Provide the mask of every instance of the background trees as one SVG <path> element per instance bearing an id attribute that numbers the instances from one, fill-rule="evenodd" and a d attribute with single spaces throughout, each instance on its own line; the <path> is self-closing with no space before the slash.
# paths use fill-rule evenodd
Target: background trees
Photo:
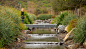
<path id="1" fill-rule="evenodd" d="M 82 6 L 86 5 L 85 0 L 53 0 L 52 3 L 53 8 L 55 12 L 66 10 L 74 10 L 75 8 L 75 13 L 77 13 L 77 8 L 84 7 Z"/>

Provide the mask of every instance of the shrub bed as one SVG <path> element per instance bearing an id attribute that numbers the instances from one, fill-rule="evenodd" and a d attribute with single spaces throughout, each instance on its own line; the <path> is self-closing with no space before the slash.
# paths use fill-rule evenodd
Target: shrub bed
<path id="1" fill-rule="evenodd" d="M 60 25 L 68 25 L 71 20 L 73 19 L 77 19 L 79 17 L 75 15 L 74 15 L 69 11 L 64 11 L 63 13 L 59 15 L 55 18 L 55 23 L 56 21 L 57 26 Z"/>
<path id="2" fill-rule="evenodd" d="M 46 14 L 41 14 L 37 16 L 37 19 L 44 20 L 52 19 L 50 18 L 54 15 Z"/>

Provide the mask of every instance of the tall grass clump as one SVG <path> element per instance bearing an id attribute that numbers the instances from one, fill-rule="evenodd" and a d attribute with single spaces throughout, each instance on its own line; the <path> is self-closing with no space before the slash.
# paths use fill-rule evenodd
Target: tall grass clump
<path id="1" fill-rule="evenodd" d="M 13 8 L 8 7 L 0 6 L 0 44 L 1 46 L 0 47 L 12 47 L 12 46 L 14 42 L 16 37 L 17 39 L 18 35 L 20 35 L 21 26 L 20 28 L 21 19 L 20 17 L 21 15 L 17 12 L 21 12 L 17 10 L 16 10 Z"/>
<path id="2" fill-rule="evenodd" d="M 41 14 L 37 16 L 37 19 L 44 20 L 52 19 L 50 18 L 54 15 L 46 14 Z"/>
<path id="3" fill-rule="evenodd" d="M 76 28 L 73 32 L 74 34 L 73 33 L 74 38 L 75 39 L 73 39 L 75 43 L 78 43 L 83 44 L 84 40 L 85 42 L 86 36 L 86 16 L 82 18 L 81 18 L 77 21 Z"/>

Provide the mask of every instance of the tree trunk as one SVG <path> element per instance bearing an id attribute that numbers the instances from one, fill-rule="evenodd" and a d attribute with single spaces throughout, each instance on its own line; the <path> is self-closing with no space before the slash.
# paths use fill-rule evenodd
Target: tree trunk
<path id="1" fill-rule="evenodd" d="M 80 18 L 81 16 L 81 3 L 80 5 Z"/>
<path id="2" fill-rule="evenodd" d="M 79 15 L 79 8 L 78 10 L 78 17 Z"/>
<path id="3" fill-rule="evenodd" d="M 74 14 L 74 10 L 71 10 L 73 14 Z"/>
<path id="4" fill-rule="evenodd" d="M 75 13 L 77 16 L 77 7 L 75 7 Z"/>

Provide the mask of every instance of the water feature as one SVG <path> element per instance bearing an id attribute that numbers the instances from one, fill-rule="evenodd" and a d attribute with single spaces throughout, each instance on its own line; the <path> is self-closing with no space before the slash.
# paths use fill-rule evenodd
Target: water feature
<path id="1" fill-rule="evenodd" d="M 43 29 L 38 28 L 40 29 L 34 29 L 36 30 L 32 31 L 32 34 L 55 34 L 55 33 L 54 29 L 48 28 L 50 29 L 41 28 Z"/>
<path id="2" fill-rule="evenodd" d="M 61 45 L 59 43 L 61 42 L 59 42 L 57 37 L 56 36 L 55 32 L 53 32 L 55 34 L 50 33 L 52 34 L 42 34 L 42 33 L 46 32 L 44 33 L 48 33 L 44 30 L 45 31 L 40 34 L 41 33 L 38 34 L 28 34 L 29 38 L 25 41 L 24 42 L 23 46 L 19 49 L 63 49 L 63 46 L 59 46 Z M 51 31 L 48 30 L 48 32 L 52 32 Z"/>

